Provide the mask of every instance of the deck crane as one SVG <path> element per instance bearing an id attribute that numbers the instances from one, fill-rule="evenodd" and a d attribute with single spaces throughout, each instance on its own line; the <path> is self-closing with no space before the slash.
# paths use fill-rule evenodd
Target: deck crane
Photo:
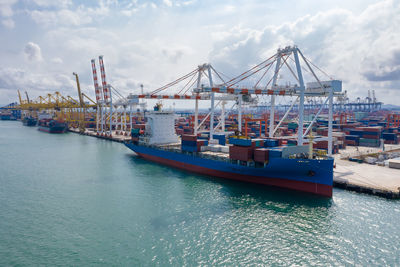
<path id="1" fill-rule="evenodd" d="M 24 100 L 22 99 L 20 91 L 18 89 L 18 96 L 20 104 L 19 105 L 19 109 L 25 111 L 21 114 L 23 115 L 22 117 L 26 116 L 26 112 L 31 113 L 33 111 L 33 108 L 31 104 L 32 104 L 30 100 L 27 92 L 25 90 L 26 100 Z M 29 114 L 31 115 L 33 114 Z"/>
<path id="2" fill-rule="evenodd" d="M 22 99 L 20 91 L 18 89 L 18 96 L 20 104 L 19 105 L 22 110 L 22 107 L 24 107 L 24 103 L 25 104 L 23 100 Z M 23 117 L 24 114 L 25 113 L 21 112 L 22 120 L 24 116 Z"/>
<path id="3" fill-rule="evenodd" d="M 23 101 L 19 90 L 16 92 L 18 92 L 18 96 L 20 104 L 21 107 L 23 105 Z"/>
<path id="4" fill-rule="evenodd" d="M 80 86 L 79 77 L 77 73 L 73 72 L 74 77 L 75 75 L 77 87 L 78 93 L 79 101 L 81 108 L 84 108 L 84 103 L 82 95 Z"/>
<path id="5" fill-rule="evenodd" d="M 82 92 L 81 94 L 83 98 L 87 98 L 85 99 L 90 100 L 88 101 L 93 104 L 91 105 L 95 107 L 96 106 L 96 102 L 94 101 L 88 96 L 84 93 Z"/>
<path id="6" fill-rule="evenodd" d="M 28 105 L 30 102 L 30 101 L 27 91 L 25 91 L 25 93 Z"/>
<path id="7" fill-rule="evenodd" d="M 78 117 L 79 131 L 80 133 L 84 133 L 85 131 L 85 120 L 86 114 L 85 104 L 83 100 L 83 96 L 82 95 L 80 86 L 79 77 L 77 73 L 73 72 L 74 77 L 75 76 L 77 87 L 79 100 L 80 110 Z"/>

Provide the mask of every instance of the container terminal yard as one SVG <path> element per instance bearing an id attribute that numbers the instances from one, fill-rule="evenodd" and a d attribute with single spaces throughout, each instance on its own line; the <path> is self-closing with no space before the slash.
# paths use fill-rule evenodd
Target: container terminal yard
<path id="1" fill-rule="evenodd" d="M 255 183 L 265 183 L 254 178 L 265 168 L 279 178 L 265 184 L 303 191 L 331 197 L 332 186 L 389 198 L 400 198 L 400 113 L 382 108 L 383 103 L 378 101 L 374 90 L 365 90 L 367 96 L 350 102 L 340 80 L 333 80 L 322 71 L 303 55 L 299 48 L 293 46 L 278 50 L 273 56 L 235 77 L 225 77 L 210 64 L 203 64 L 174 81 L 151 91 L 145 91 L 142 85 L 141 93 L 124 96 L 115 88 L 107 82 L 103 56 L 99 56 L 101 84 L 99 82 L 95 58 L 91 62 L 95 99 L 81 92 L 78 73 L 73 73 L 79 97 L 64 96 L 59 92 L 53 92 L 30 100 L 28 92 L 18 92 L 18 101 L 1 108 L 0 120 L 20 120 L 25 125 L 50 133 L 63 133 L 67 131 L 124 143 L 137 154 L 156 162 L 174 166 L 171 162 L 164 162 L 153 155 L 149 149 L 156 145 L 159 153 L 178 153 L 186 157 L 178 160 L 192 166 L 203 163 L 188 162 L 194 158 L 207 164 L 220 163 L 215 169 L 199 168 L 199 173 L 231 179 L 244 180 L 241 176 L 251 174 Z M 307 170 L 313 182 L 305 181 L 301 165 L 293 165 L 298 173 L 282 174 L 273 167 L 284 169 L 284 164 L 314 161 L 320 163 L 333 158 L 333 175 L 329 173 L 329 167 L 323 172 Z M 189 101 L 195 107 L 187 111 L 163 107 L 167 102 Z M 243 173 L 221 172 L 223 164 L 230 167 L 237 165 Z M 281 80 L 281 72 L 290 73 L 292 80 Z M 277 104 L 279 98 L 291 99 L 290 104 Z M 199 108 L 199 102 L 208 102 L 209 108 Z M 334 183 L 325 180 L 330 175 Z M 316 165 L 317 169 L 324 165 Z"/>

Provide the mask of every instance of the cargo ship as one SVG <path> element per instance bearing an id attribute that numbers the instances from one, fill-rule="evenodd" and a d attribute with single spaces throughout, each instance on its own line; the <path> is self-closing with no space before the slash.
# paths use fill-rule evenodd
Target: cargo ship
<path id="1" fill-rule="evenodd" d="M 23 125 L 28 126 L 36 126 L 38 122 L 38 120 L 36 118 L 32 117 L 28 116 L 30 117 L 24 117 L 22 120 Z"/>
<path id="2" fill-rule="evenodd" d="M 0 111 L 0 120 L 15 120 L 17 119 L 13 114 L 12 112 L 8 111 Z"/>
<path id="3" fill-rule="evenodd" d="M 208 140 L 201 140 L 198 135 L 184 135 L 180 138 L 175 133 L 174 124 L 175 116 L 174 112 L 154 111 L 147 113 L 147 122 L 144 129 L 132 129 L 132 140 L 124 144 L 142 158 L 161 164 L 204 175 L 282 188 L 310 193 L 326 197 L 332 197 L 333 171 L 333 158 L 328 156 L 316 155 L 312 152 L 312 145 L 295 146 L 281 146 L 273 140 L 263 139 L 253 139 L 234 137 L 228 139 L 230 144 L 226 145 L 215 144 L 212 137 Z"/>
<path id="4" fill-rule="evenodd" d="M 52 119 L 44 118 L 46 119 L 40 119 L 38 123 L 39 128 L 37 129 L 40 131 L 51 133 L 65 133 L 67 129 L 67 123 L 64 121 Z"/>

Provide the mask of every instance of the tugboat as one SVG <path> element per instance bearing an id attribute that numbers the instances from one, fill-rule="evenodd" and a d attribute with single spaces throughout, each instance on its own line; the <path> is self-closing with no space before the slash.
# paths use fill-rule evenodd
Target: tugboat
<path id="1" fill-rule="evenodd" d="M 62 120 L 48 119 L 40 119 L 38 125 L 39 123 L 39 129 L 37 130 L 50 133 L 65 133 L 67 129 L 67 124 L 66 122 Z"/>
<path id="2" fill-rule="evenodd" d="M 24 117 L 22 120 L 24 126 L 36 126 L 38 121 L 37 119 L 31 116 L 27 116 L 29 117 Z"/>

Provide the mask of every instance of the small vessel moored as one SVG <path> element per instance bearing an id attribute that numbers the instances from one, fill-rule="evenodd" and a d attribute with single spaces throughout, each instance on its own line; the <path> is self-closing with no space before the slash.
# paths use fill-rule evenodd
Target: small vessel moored
<path id="1" fill-rule="evenodd" d="M 0 120 L 17 120 L 17 118 L 11 113 L 13 112 L 7 111 L 0 111 Z"/>
<path id="2" fill-rule="evenodd" d="M 53 133 L 65 133 L 67 129 L 67 124 L 65 121 L 52 119 L 40 119 L 38 123 L 39 129 L 37 129 L 44 132 Z"/>
<path id="3" fill-rule="evenodd" d="M 28 126 L 36 126 L 38 122 L 39 121 L 35 118 L 30 116 L 28 117 L 24 117 L 22 120 L 23 125 Z"/>

